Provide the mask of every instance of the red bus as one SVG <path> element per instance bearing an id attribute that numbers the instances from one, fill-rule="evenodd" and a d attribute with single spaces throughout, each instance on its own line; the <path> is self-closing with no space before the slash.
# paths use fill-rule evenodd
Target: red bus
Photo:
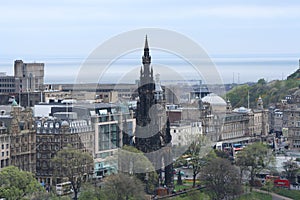
<path id="1" fill-rule="evenodd" d="M 274 176 L 268 175 L 266 177 L 266 181 L 269 180 L 273 181 L 274 185 L 274 186 L 281 187 L 290 188 L 290 182 L 286 179 L 282 179 L 278 176 Z"/>
<path id="2" fill-rule="evenodd" d="M 278 179 L 274 180 L 274 185 L 278 187 L 281 187 L 290 188 L 290 182 L 286 179 Z"/>

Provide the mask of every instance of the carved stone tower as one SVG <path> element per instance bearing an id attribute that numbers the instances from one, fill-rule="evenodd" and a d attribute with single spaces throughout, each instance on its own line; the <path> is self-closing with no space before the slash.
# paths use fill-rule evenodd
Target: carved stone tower
<path id="1" fill-rule="evenodd" d="M 172 138 L 170 132 L 170 126 L 165 109 L 165 101 L 163 91 L 160 84 L 159 76 L 156 77 L 156 82 L 154 81 L 153 74 L 153 69 L 151 66 L 151 57 L 149 51 L 148 41 L 146 36 L 144 49 L 144 53 L 142 57 L 142 61 L 143 65 L 140 71 L 140 78 L 138 90 L 139 99 L 137 103 L 136 118 L 135 144 L 136 148 L 144 152 L 155 168 L 159 171 L 163 168 L 165 168 L 165 185 L 171 185 L 173 176 L 172 171 L 171 142 Z"/>

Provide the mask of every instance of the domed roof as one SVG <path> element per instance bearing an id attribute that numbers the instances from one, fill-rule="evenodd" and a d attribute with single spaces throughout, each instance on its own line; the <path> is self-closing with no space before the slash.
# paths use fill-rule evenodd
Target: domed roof
<path id="1" fill-rule="evenodd" d="M 203 101 L 201 102 L 206 102 L 212 105 L 216 105 L 225 106 L 227 105 L 226 101 L 222 98 L 214 93 L 211 93 L 201 99 Z"/>
<path id="2" fill-rule="evenodd" d="M 243 113 L 247 113 L 251 112 L 251 109 L 246 108 L 242 106 L 242 107 L 237 108 L 233 110 L 234 112 Z"/>
<path id="3" fill-rule="evenodd" d="M 62 121 L 61 126 L 65 126 L 68 127 L 69 125 L 70 124 L 66 121 Z"/>

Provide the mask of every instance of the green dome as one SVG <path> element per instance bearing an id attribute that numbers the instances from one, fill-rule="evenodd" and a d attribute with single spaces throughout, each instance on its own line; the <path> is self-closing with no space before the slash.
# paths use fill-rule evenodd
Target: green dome
<path id="1" fill-rule="evenodd" d="M 14 101 L 13 99 L 12 106 L 18 106 L 18 104 L 15 99 Z"/>

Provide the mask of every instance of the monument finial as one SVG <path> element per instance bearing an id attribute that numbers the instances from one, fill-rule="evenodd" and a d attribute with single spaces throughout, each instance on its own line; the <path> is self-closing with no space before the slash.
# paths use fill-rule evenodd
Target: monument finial
<path id="1" fill-rule="evenodd" d="M 147 37 L 147 36 L 146 34 L 145 40 L 145 44 L 144 49 L 149 49 Z"/>

